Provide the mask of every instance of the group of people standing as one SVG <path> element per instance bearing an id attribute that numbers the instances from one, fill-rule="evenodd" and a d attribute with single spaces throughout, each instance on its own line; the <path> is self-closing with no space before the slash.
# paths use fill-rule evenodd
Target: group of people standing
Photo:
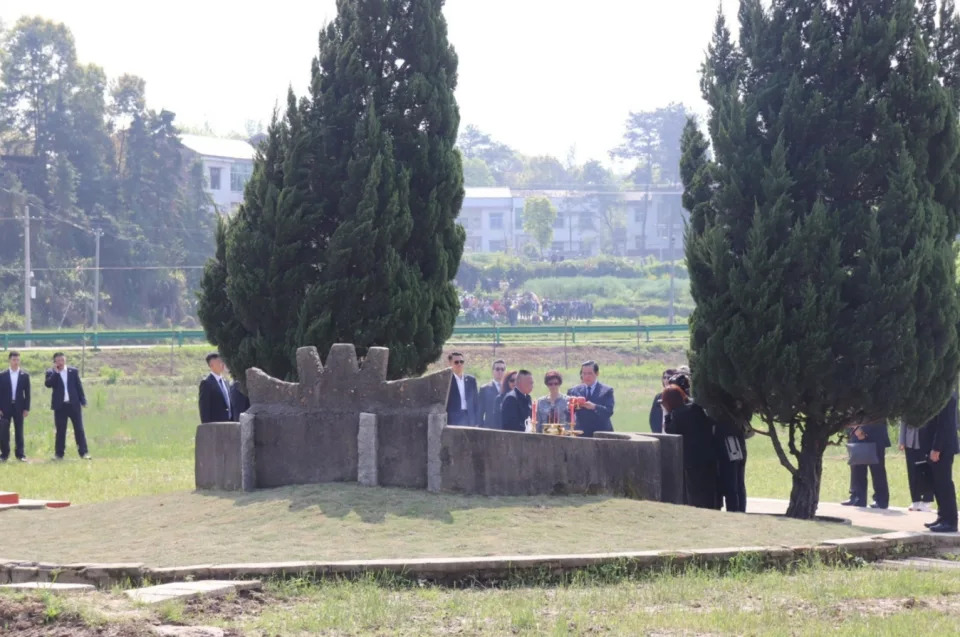
<path id="1" fill-rule="evenodd" d="M 747 499 L 745 482 L 746 442 L 743 431 L 732 423 L 712 418 L 693 400 L 689 368 L 682 366 L 675 369 L 666 369 L 662 375 L 663 390 L 654 399 L 650 414 L 651 432 L 680 435 L 683 439 L 684 485 L 684 503 L 692 506 L 718 510 L 725 507 L 728 512 L 745 512 Z"/>
<path id="2" fill-rule="evenodd" d="M 72 424 L 78 453 L 81 458 L 90 460 L 83 422 L 83 409 L 87 403 L 79 371 L 74 367 L 67 366 L 65 354 L 58 352 L 53 355 L 53 366 L 45 371 L 45 387 L 51 388 L 51 408 L 54 414 L 55 436 L 55 460 L 62 460 L 65 454 L 67 425 L 68 421 Z M 29 373 L 21 367 L 20 355 L 16 350 L 8 353 L 8 369 L 0 373 L 0 462 L 7 462 L 11 453 L 10 436 L 11 424 L 14 432 L 14 457 L 21 462 L 27 462 L 24 435 L 24 426 L 31 409 L 31 386 Z"/>
<path id="3" fill-rule="evenodd" d="M 899 449 L 904 451 L 909 488 L 912 502 L 908 510 L 932 513 L 931 503 L 936 500 L 937 518 L 926 525 L 932 532 L 958 532 L 958 518 L 956 494 L 953 478 L 953 461 L 960 448 L 958 436 L 958 394 L 954 393 L 941 411 L 929 423 L 917 428 L 900 423 Z M 886 509 L 889 505 L 889 490 L 885 460 L 885 450 L 892 446 L 887 424 L 882 422 L 851 427 L 848 431 L 850 458 L 850 497 L 842 505 Z M 873 484 L 873 499 L 868 505 L 868 471 Z"/>
<path id="4" fill-rule="evenodd" d="M 447 404 L 448 424 L 523 432 L 528 419 L 534 419 L 532 394 L 536 385 L 531 371 L 526 370 L 508 371 L 504 359 L 497 359 L 492 366 L 492 381 L 479 387 L 476 378 L 465 373 L 466 359 L 460 351 L 448 354 L 448 362 L 453 371 Z M 576 417 L 576 428 L 583 432 L 583 437 L 592 437 L 598 431 L 613 431 L 612 418 L 615 407 L 614 389 L 599 382 L 599 365 L 593 360 L 581 364 L 579 384 L 562 393 L 563 378 L 559 371 L 551 370 L 544 375 L 544 383 L 548 393 L 537 400 L 535 421 L 539 432 L 545 423 L 569 424 L 569 398 L 581 397 L 585 400 L 579 407 Z"/>

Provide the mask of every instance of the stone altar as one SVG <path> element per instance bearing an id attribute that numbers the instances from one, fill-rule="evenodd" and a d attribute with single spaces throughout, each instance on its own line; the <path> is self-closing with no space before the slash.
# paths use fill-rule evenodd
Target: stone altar
<path id="1" fill-rule="evenodd" d="M 361 366 L 353 344 L 335 344 L 323 364 L 314 346 L 297 350 L 298 383 L 282 382 L 253 367 L 247 373 L 247 388 L 252 407 L 235 423 L 206 423 L 197 429 L 195 476 L 197 489 L 248 490 L 298 484 L 347 481 L 373 486 L 390 486 L 482 495 L 603 494 L 680 503 L 682 496 L 682 449 L 679 436 L 612 433 L 589 440 L 446 425 L 446 402 L 452 372 L 448 369 L 416 378 L 386 381 L 388 349 L 371 348 Z"/>

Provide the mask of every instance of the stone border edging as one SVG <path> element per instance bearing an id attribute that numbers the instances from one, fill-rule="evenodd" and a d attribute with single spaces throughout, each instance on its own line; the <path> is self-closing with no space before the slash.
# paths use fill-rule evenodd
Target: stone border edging
<path id="1" fill-rule="evenodd" d="M 103 588 L 119 585 L 140 585 L 145 582 L 163 583 L 193 579 L 233 579 L 299 577 L 327 578 L 354 577 L 366 574 L 386 573 L 445 585 L 468 582 L 490 582 L 526 572 L 559 575 L 585 568 L 613 564 L 621 565 L 631 571 L 661 571 L 674 566 L 697 565 L 723 565 L 739 555 L 759 558 L 766 566 L 784 566 L 801 559 L 815 557 L 837 561 L 855 558 L 872 561 L 888 558 L 931 554 L 942 548 L 960 548 L 960 535 L 940 535 L 927 533 L 893 532 L 885 534 L 828 540 L 817 544 L 793 546 L 761 546 L 706 549 L 645 551 L 589 554 L 359 560 L 329 562 L 309 561 L 227 564 L 150 568 L 141 563 L 78 563 L 61 565 L 13 560 L 0 558 L 0 583 L 47 582 L 90 584 Z"/>

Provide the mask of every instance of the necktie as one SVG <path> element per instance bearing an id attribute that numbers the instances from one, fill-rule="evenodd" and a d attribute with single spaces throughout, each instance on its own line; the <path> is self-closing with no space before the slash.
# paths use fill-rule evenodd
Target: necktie
<path id="1" fill-rule="evenodd" d="M 230 415 L 230 410 L 231 412 L 230 406 L 229 395 L 225 386 L 224 382 L 222 378 L 220 378 L 219 383 L 227 408 L 228 418 Z"/>

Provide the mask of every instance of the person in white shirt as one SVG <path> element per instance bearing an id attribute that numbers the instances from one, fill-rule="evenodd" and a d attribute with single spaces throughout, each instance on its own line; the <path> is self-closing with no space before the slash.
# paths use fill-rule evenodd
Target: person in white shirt
<path id="1" fill-rule="evenodd" d="M 461 352 L 453 352 L 448 355 L 448 359 L 453 371 L 447 404 L 448 425 L 467 426 L 480 426 L 479 399 L 477 383 L 475 377 L 464 374 L 465 358 Z"/>
<path id="2" fill-rule="evenodd" d="M 7 462 L 10 452 L 10 424 L 14 424 L 15 450 L 15 457 L 20 461 L 26 462 L 24 439 L 24 420 L 29 415 L 31 399 L 31 391 L 29 374 L 20 368 L 20 356 L 18 352 L 12 351 L 8 354 L 9 369 L 0 374 L 0 462 Z"/>
<path id="3" fill-rule="evenodd" d="M 222 422 L 236 422 L 239 414 L 233 414 L 230 396 L 230 385 L 224 377 L 225 367 L 223 361 L 218 353 L 211 353 L 206 356 L 206 360 L 210 373 L 199 385 L 199 409 L 201 423 Z"/>
<path id="4" fill-rule="evenodd" d="M 55 438 L 55 460 L 62 460 L 65 452 L 67 421 L 72 422 L 78 453 L 81 458 L 89 460 L 90 456 L 85 435 L 82 412 L 87 403 L 78 369 L 66 365 L 65 354 L 58 352 L 53 356 L 54 366 L 46 371 L 45 386 L 52 389 L 51 408 L 54 412 L 56 433 Z"/>

